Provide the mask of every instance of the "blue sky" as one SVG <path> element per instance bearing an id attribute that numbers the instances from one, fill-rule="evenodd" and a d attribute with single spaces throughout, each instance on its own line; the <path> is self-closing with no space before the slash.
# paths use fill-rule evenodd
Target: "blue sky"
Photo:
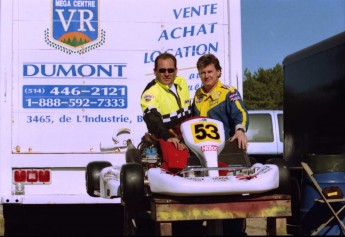
<path id="1" fill-rule="evenodd" d="M 345 0 L 241 0 L 242 42 L 242 54 L 243 72 L 247 67 L 252 74 L 260 68 L 266 69 L 274 67 L 278 63 L 282 63 L 283 59 L 288 55 L 339 33 L 345 31 Z"/>

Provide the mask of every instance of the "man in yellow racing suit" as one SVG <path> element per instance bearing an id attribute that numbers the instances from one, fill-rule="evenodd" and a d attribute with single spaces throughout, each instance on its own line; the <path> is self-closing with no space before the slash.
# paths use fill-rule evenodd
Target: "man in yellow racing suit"
<path id="1" fill-rule="evenodd" d="M 232 86 L 223 85 L 219 79 L 221 75 L 221 67 L 217 58 L 211 54 L 203 55 L 198 61 L 197 65 L 203 86 L 197 90 L 194 97 L 193 110 L 193 116 L 203 116 L 212 118 L 223 122 L 225 133 L 225 139 L 227 140 L 231 137 L 230 143 L 231 142 L 237 139 L 239 147 L 245 150 L 247 147 L 247 139 L 245 133 L 247 131 L 249 123 L 248 114 L 240 94 L 236 88 Z"/>
<path id="2" fill-rule="evenodd" d="M 187 83 L 183 77 L 177 76 L 177 63 L 174 55 L 167 53 L 162 53 L 155 60 L 154 74 L 157 77 L 148 83 L 141 96 L 140 102 L 143 113 L 143 118 L 147 126 L 148 132 L 152 134 L 157 138 L 161 138 L 174 144 L 177 149 L 185 149 L 184 144 L 178 142 L 179 140 L 169 133 L 169 129 L 175 130 L 179 124 L 187 118 L 191 116 L 191 102 L 190 95 Z"/>
<path id="3" fill-rule="evenodd" d="M 195 93 L 193 105 L 193 115 L 198 116 L 206 116 L 220 121 L 224 124 L 225 138 L 227 141 L 230 137 L 230 143 L 237 139 L 238 141 L 238 148 L 246 150 L 247 148 L 247 138 L 245 134 L 248 128 L 249 122 L 248 117 L 248 113 L 245 107 L 239 91 L 234 87 L 230 87 L 222 84 L 219 79 L 221 76 L 221 67 L 218 59 L 212 54 L 205 54 L 198 59 L 197 66 L 202 85 Z M 245 230 L 246 226 L 246 220 L 241 218 L 239 219 L 223 220 L 223 231 L 224 235 L 242 236 L 246 236 Z"/>

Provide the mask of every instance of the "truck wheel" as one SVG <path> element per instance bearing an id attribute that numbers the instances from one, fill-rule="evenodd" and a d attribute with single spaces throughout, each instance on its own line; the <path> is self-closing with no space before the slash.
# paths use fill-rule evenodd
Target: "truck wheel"
<path id="1" fill-rule="evenodd" d="M 109 162 L 105 161 L 97 161 L 88 163 L 86 169 L 86 190 L 88 194 L 92 197 L 99 197 L 100 185 L 100 174 L 102 170 L 102 169 L 113 165 Z M 98 192 L 98 194 L 95 193 Z"/>
<path id="2" fill-rule="evenodd" d="M 142 157 L 141 153 L 139 149 L 130 149 L 126 151 L 126 163 L 136 163 L 141 164 Z"/>
<path id="3" fill-rule="evenodd" d="M 142 165 L 135 163 L 130 163 L 122 165 L 120 176 L 120 180 L 121 196 L 123 202 L 127 205 L 129 205 L 137 203 L 141 201 L 144 196 L 144 171 Z"/>
<path id="4" fill-rule="evenodd" d="M 271 191 L 275 194 L 290 194 L 291 185 L 290 176 L 290 172 L 287 164 L 285 160 L 281 158 L 273 158 L 266 161 L 266 164 L 273 164 L 278 166 L 279 170 L 279 187 L 276 189 Z"/>

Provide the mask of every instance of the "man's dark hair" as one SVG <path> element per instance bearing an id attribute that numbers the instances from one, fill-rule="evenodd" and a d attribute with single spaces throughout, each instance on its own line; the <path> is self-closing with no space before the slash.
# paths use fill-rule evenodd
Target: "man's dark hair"
<path id="1" fill-rule="evenodd" d="M 155 70 L 159 69 L 157 68 L 158 66 L 158 60 L 163 59 L 169 59 L 169 58 L 173 60 L 175 69 L 177 68 L 177 61 L 175 56 L 169 53 L 164 53 L 160 54 L 160 55 L 156 57 L 155 61 L 155 65 L 154 70 Z"/>
<path id="2" fill-rule="evenodd" d="M 217 57 L 212 54 L 206 54 L 202 56 L 198 59 L 197 64 L 197 66 L 196 64 L 198 70 L 202 69 L 211 64 L 215 64 L 214 65 L 216 69 L 221 71 L 222 70 L 222 66 L 221 68 L 220 63 Z"/>

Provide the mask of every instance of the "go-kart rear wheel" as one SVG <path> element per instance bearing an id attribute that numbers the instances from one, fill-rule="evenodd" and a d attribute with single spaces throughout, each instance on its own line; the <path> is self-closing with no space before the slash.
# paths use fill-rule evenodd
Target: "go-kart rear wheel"
<path id="1" fill-rule="evenodd" d="M 102 170 L 102 169 L 113 165 L 109 162 L 105 161 L 95 161 L 89 163 L 86 168 L 85 179 L 86 177 L 86 190 L 88 194 L 92 197 L 100 197 L 98 196 L 100 195 L 95 193 L 100 191 L 100 174 Z"/>
<path id="2" fill-rule="evenodd" d="M 141 201 L 144 196 L 144 171 L 142 165 L 135 163 L 127 163 L 129 164 L 124 164 L 121 169 L 120 178 L 121 197 L 123 202 L 127 205 L 129 205 L 137 203 Z"/>
<path id="3" fill-rule="evenodd" d="M 287 164 L 285 160 L 281 158 L 273 158 L 266 161 L 266 164 L 273 164 L 278 166 L 279 170 L 279 186 L 277 189 L 273 190 L 272 189 L 272 193 L 277 194 L 290 194 L 291 187 L 290 172 L 290 171 Z"/>
<path id="4" fill-rule="evenodd" d="M 130 149 L 126 151 L 126 163 L 136 163 L 141 164 L 141 161 L 142 157 L 141 153 L 139 149 Z"/>

